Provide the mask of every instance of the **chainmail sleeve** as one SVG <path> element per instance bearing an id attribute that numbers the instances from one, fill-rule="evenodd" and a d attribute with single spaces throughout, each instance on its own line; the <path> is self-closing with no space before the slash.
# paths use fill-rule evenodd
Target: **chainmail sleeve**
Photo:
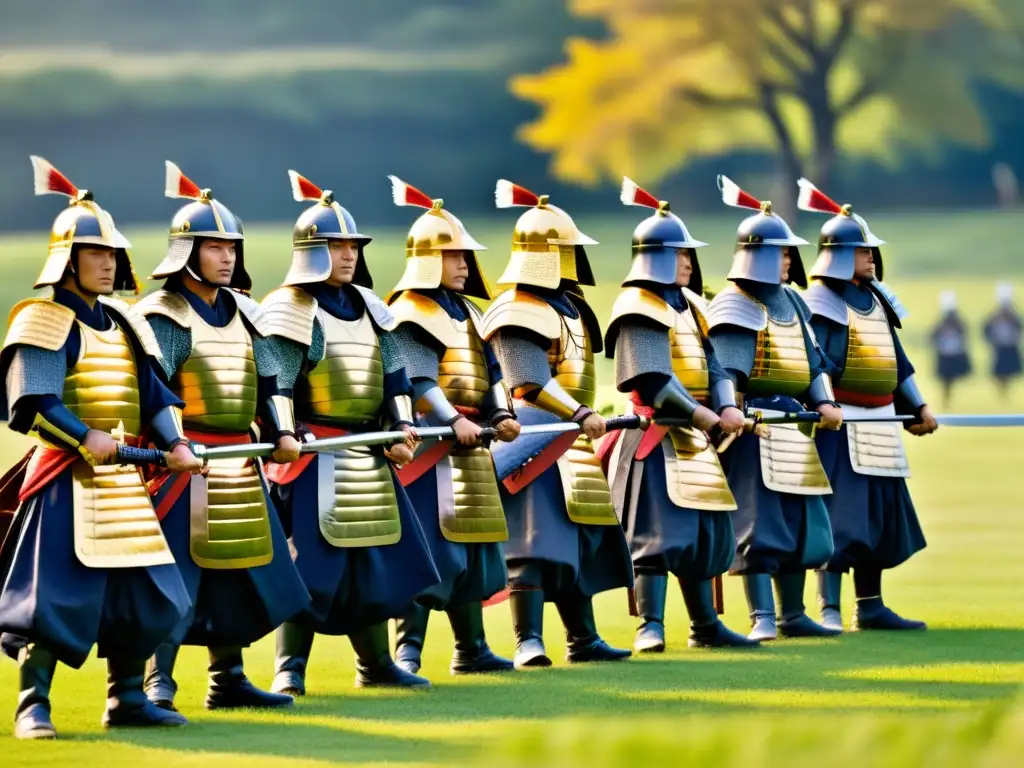
<path id="1" fill-rule="evenodd" d="M 309 347 L 306 353 L 306 358 L 311 365 L 315 365 L 323 359 L 326 353 L 326 339 L 322 324 L 319 318 L 315 318 L 313 324 L 312 339 Z"/>
<path id="2" fill-rule="evenodd" d="M 191 332 L 164 316 L 155 314 L 147 317 L 149 324 L 153 331 L 161 351 L 160 368 L 165 377 L 169 381 L 180 367 L 188 358 L 192 350 Z"/>
<path id="3" fill-rule="evenodd" d="M 307 356 L 307 349 L 297 342 L 280 336 L 272 336 L 266 340 L 273 348 L 279 369 L 277 376 L 279 388 L 283 391 L 293 390 L 301 372 Z"/>
<path id="4" fill-rule="evenodd" d="M 400 339 L 393 337 L 396 332 L 383 332 L 379 337 L 382 364 L 385 375 L 397 372 L 404 368 L 408 368 L 408 362 L 406 353 Z"/>
<path id="5" fill-rule="evenodd" d="M 734 378 L 737 384 L 741 389 L 745 387 L 745 382 L 753 367 L 755 355 L 757 332 L 731 325 L 721 325 L 711 329 L 709 339 L 718 362 L 730 378 Z"/>
<path id="6" fill-rule="evenodd" d="M 414 383 L 418 379 L 427 379 L 436 382 L 439 375 L 439 355 L 433 345 L 426 343 L 422 333 L 417 332 L 417 328 L 409 323 L 404 323 L 387 335 L 389 343 L 400 349 L 405 358 L 405 366 L 407 374 Z"/>
<path id="7" fill-rule="evenodd" d="M 616 384 L 619 391 L 629 391 L 632 387 L 631 382 L 638 376 L 651 373 L 672 375 L 669 339 L 665 328 L 640 321 L 636 318 L 631 318 L 621 323 L 615 353 Z"/>
<path id="8" fill-rule="evenodd" d="M 491 339 L 491 345 L 499 361 L 506 385 L 512 390 L 530 384 L 542 387 L 552 378 L 546 350 L 524 335 L 519 334 L 510 329 L 501 329 Z"/>
<path id="9" fill-rule="evenodd" d="M 257 334 L 252 334 L 253 353 L 258 376 L 263 377 L 277 377 L 280 373 L 280 364 L 276 352 L 276 345 L 272 340 Z"/>
<path id="10" fill-rule="evenodd" d="M 53 351 L 26 345 L 19 345 L 14 349 L 6 379 L 7 402 L 13 408 L 21 398 L 28 396 L 53 394 L 59 397 L 63 391 L 67 367 L 64 350 Z"/>

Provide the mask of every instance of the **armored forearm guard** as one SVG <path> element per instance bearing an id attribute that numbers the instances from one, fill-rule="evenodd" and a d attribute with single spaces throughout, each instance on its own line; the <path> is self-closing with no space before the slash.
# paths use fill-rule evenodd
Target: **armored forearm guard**
<path id="1" fill-rule="evenodd" d="M 180 443 L 188 442 L 183 430 L 182 410 L 174 406 L 168 406 L 158 411 L 151 421 L 151 429 L 157 442 L 167 450 L 171 450 Z"/>
<path id="2" fill-rule="evenodd" d="M 827 403 L 827 404 L 836 405 L 831 379 L 828 373 L 823 372 L 816 378 L 812 381 L 808 390 L 808 397 L 811 405 L 816 406 Z"/>
<path id="3" fill-rule="evenodd" d="M 537 394 L 532 404 L 546 411 L 566 420 L 571 420 L 580 410 L 584 406 L 567 393 L 556 379 L 551 378 Z"/>
<path id="4" fill-rule="evenodd" d="M 900 384 L 898 390 L 909 406 L 918 411 L 927 404 L 916 382 L 916 375 L 911 375 Z"/>
<path id="5" fill-rule="evenodd" d="M 450 403 L 445 396 L 440 386 L 435 385 L 422 394 L 418 401 L 418 405 L 428 412 L 438 421 L 446 425 L 450 425 L 460 418 L 461 414 Z"/>
<path id="6" fill-rule="evenodd" d="M 735 382 L 730 378 L 726 377 L 721 379 L 714 384 L 711 389 L 711 397 L 713 410 L 720 414 L 725 408 L 734 407 L 738 407 L 738 403 Z"/>
<path id="7" fill-rule="evenodd" d="M 391 423 L 392 428 L 400 428 L 403 426 L 414 426 L 414 415 L 411 397 L 407 395 L 399 395 L 388 400 L 386 404 L 386 413 L 388 418 Z"/>
<path id="8" fill-rule="evenodd" d="M 667 408 L 680 412 L 689 418 L 699 406 L 698 402 L 689 394 L 678 379 L 673 376 L 656 395 L 652 406 L 659 411 Z"/>
<path id="9" fill-rule="evenodd" d="M 291 399 L 285 396 L 278 394 L 268 398 L 266 405 L 266 416 L 272 426 L 272 430 L 276 439 L 283 435 L 296 436 L 296 430 L 293 403 Z"/>

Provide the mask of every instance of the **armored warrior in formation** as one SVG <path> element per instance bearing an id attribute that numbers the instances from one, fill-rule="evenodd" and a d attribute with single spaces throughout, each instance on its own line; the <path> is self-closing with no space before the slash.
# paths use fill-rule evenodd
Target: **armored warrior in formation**
<path id="1" fill-rule="evenodd" d="M 109 667 L 107 704 L 103 726 L 174 726 L 186 724 L 184 716 L 152 706 L 143 690 L 146 659 L 189 611 L 189 597 L 137 467 L 116 466 L 123 442 L 141 438 L 143 431 L 164 450 L 162 464 L 176 472 L 200 472 L 203 464 L 191 454 L 180 427 L 180 401 L 157 377 L 149 356 L 158 352 L 147 324 L 128 319 L 126 306 L 108 297 L 115 291 L 139 291 L 127 250 L 129 244 L 87 190 L 80 190 L 42 158 L 33 157 L 36 194 L 61 193 L 72 200 L 52 225 L 48 257 L 34 288 L 53 287 L 53 297 L 28 299 L 13 307 L 0 361 L 0 372 L 7 384 L 0 410 L 12 429 L 41 440 L 3 482 L 20 503 L 0 557 L 0 629 L 4 650 L 20 662 L 20 691 L 15 716 L 15 736 L 26 739 L 55 739 L 49 696 L 57 661 L 80 669 L 94 644 Z"/>
<path id="2" fill-rule="evenodd" d="M 391 176 L 395 204 L 427 208 L 410 229 L 406 243 L 406 270 L 389 298 L 413 387 L 415 408 L 427 426 L 452 426 L 458 437 L 458 446 L 449 442 L 423 450 L 419 458 L 398 473 L 414 502 L 442 580 L 431 592 L 432 601 L 444 606 L 456 641 L 450 672 L 457 674 L 512 670 L 513 662 L 495 655 L 486 644 L 482 602 L 506 588 L 507 572 L 501 543 L 509 538 L 489 447 L 480 444 L 481 426 L 493 427 L 499 440 L 512 441 L 519 433 L 509 393 L 493 350 L 480 336 L 481 312 L 468 297 L 490 300 L 490 290 L 475 253 L 485 247 L 475 241 L 456 217 L 420 191 Z M 411 673 L 419 670 L 430 610 L 420 603 L 397 622 L 397 662 Z"/>
<path id="3" fill-rule="evenodd" d="M 510 536 L 504 547 L 509 574 L 513 620 L 517 641 L 516 668 L 552 664 L 543 646 L 542 625 L 545 600 L 555 602 L 566 631 L 569 662 L 609 661 L 627 658 L 632 652 L 610 647 L 598 634 L 592 604 L 593 595 L 606 590 L 632 587 L 632 567 L 629 550 L 612 503 L 611 494 L 591 441 L 606 433 L 605 420 L 593 410 L 596 394 L 594 354 L 603 348 L 597 319 L 583 296 L 581 285 L 595 284 L 584 246 L 597 243 L 580 231 L 568 215 L 542 197 L 502 179 L 496 187 L 497 207 L 528 206 L 514 229 L 511 258 L 498 283 L 513 287 L 497 297 L 485 314 L 482 334 L 493 346 L 507 384 L 514 394 L 516 417 L 523 426 L 571 420 L 580 426 L 582 434 L 522 436 L 510 444 L 496 444 L 493 449 Z"/>
<path id="4" fill-rule="evenodd" d="M 149 321 L 161 350 L 160 367 L 172 390 L 184 401 L 183 423 L 188 439 L 206 445 L 251 443 L 253 424 L 259 415 L 262 438 L 278 445 L 272 459 L 283 463 L 299 457 L 291 400 L 278 392 L 276 362 L 270 342 L 264 338 L 260 307 L 245 294 L 252 284 L 244 262 L 242 224 L 229 209 L 167 162 L 166 196 L 190 200 L 172 218 L 167 254 L 151 277 L 166 279 L 164 287 L 140 301 L 131 311 Z M 258 690 L 244 675 L 242 649 L 267 634 L 307 605 L 309 597 L 290 558 L 284 532 L 268 493 L 260 463 L 253 459 L 212 459 L 206 476 L 189 480 L 158 475 L 151 482 L 158 513 L 193 602 L 193 611 L 158 649 L 151 662 L 146 693 L 162 708 L 173 709 L 177 687 L 172 674 L 180 644 L 209 647 L 209 686 L 205 704 L 208 709 L 290 706 L 293 698 Z"/>
<path id="5" fill-rule="evenodd" d="M 951 400 L 953 385 L 960 379 L 968 377 L 973 372 L 969 351 L 968 328 L 957 308 L 957 297 L 955 291 L 947 290 L 940 293 L 939 300 L 942 315 L 931 332 L 930 339 L 935 351 L 935 375 L 941 381 L 943 405 L 948 406 Z"/>
<path id="6" fill-rule="evenodd" d="M 1010 382 L 1024 371 L 1021 352 L 1022 331 L 1024 331 L 1024 324 L 1013 302 L 1013 286 L 1009 283 L 999 283 L 996 288 L 998 306 L 986 320 L 984 327 L 984 335 L 992 350 L 992 374 L 1001 392 L 1005 394 Z"/>
<path id="7" fill-rule="evenodd" d="M 635 411 L 644 416 L 666 416 L 691 420 L 693 427 L 659 428 L 655 423 L 645 432 L 615 432 L 606 440 L 617 439 L 610 456 L 609 484 L 633 554 L 636 608 L 643 622 L 634 641 L 637 652 L 662 652 L 665 647 L 664 622 L 668 572 L 679 579 L 691 622 L 690 647 L 755 646 L 758 642 L 728 630 L 717 617 L 711 580 L 727 571 L 734 560 L 736 540 L 730 512 L 737 507 L 709 434 L 738 433 L 744 428 L 743 412 L 727 401 L 720 417 L 706 407 L 711 389 L 726 378 L 707 340 L 707 304 L 702 296 L 703 282 L 696 249 L 707 244 L 692 238 L 681 220 L 669 211 L 669 206 L 625 178 L 622 191 L 622 202 L 656 209 L 656 213 L 639 224 L 633 234 L 632 265 L 614 307 L 605 339 L 605 355 L 616 360 L 616 383 L 619 391 L 630 393 Z"/>
<path id="8" fill-rule="evenodd" d="M 309 610 L 282 625 L 277 634 L 277 662 L 273 690 L 304 696 L 306 671 L 315 633 L 348 636 L 356 655 L 356 686 L 430 687 L 429 681 L 397 666 L 391 658 L 387 621 L 408 612 L 416 598 L 440 580 L 408 496 L 396 479 L 391 463 L 402 465 L 413 458 L 411 386 L 401 351 L 391 333 L 396 321 L 384 303 L 372 292 L 373 283 L 363 250 L 370 238 L 360 233 L 351 214 L 326 191 L 291 170 L 293 196 L 298 201 L 316 201 L 300 215 L 294 228 L 292 263 L 282 286 L 267 296 L 262 304 L 268 331 L 279 353 L 281 390 L 293 394 L 299 426 L 309 439 L 380 430 L 383 426 L 406 433 L 406 440 L 389 449 L 360 447 L 308 455 L 272 474 L 274 498 L 285 520 L 296 564 L 313 600 Z"/>
<path id="9" fill-rule="evenodd" d="M 718 178 L 726 204 L 760 211 L 740 223 L 732 266 L 727 278 L 733 283 L 714 297 L 708 309 L 709 336 L 715 356 L 727 375 L 712 388 L 712 405 L 718 413 L 729 406 L 802 413 L 804 400 L 820 413 L 820 428 L 837 430 L 843 417 L 834 399 L 826 361 L 816 344 L 809 325 L 811 314 L 801 297 L 783 282 L 784 255 L 790 258 L 790 276 L 799 284 L 803 271 L 797 247 L 807 242 L 796 237 L 780 216 L 725 177 Z M 812 437 L 795 424 L 777 424 L 742 434 L 723 454 L 727 477 L 739 509 L 732 513 L 738 545 L 732 572 L 744 575 L 753 628 L 751 639 L 774 640 L 780 630 L 785 637 L 837 635 L 806 616 L 803 598 L 806 569 L 823 566 L 833 554 L 832 534 L 823 497 L 831 492 Z M 772 577 L 778 593 L 781 620 L 776 627 L 776 611 L 771 589 Z"/>
<path id="10" fill-rule="evenodd" d="M 831 363 L 834 392 L 845 418 L 912 414 L 918 418 L 906 428 L 914 435 L 928 435 L 938 426 L 916 383 L 914 370 L 895 332 L 907 313 L 881 280 L 883 264 L 880 247 L 883 243 L 849 205 L 840 206 L 802 178 L 799 204 L 802 210 L 833 214 L 820 231 L 818 257 L 810 272 L 812 282 L 804 297 L 813 314 L 812 324 L 818 344 Z M 909 470 L 897 423 L 847 423 L 837 432 L 819 431 L 815 441 L 834 493 L 827 501 L 836 549 L 826 568 L 818 574 L 823 626 L 841 631 L 840 596 L 842 574 L 852 568 L 856 600 L 853 629 L 925 629 L 924 622 L 903 619 L 885 606 L 881 596 L 881 571 L 896 567 L 925 546 L 925 540 L 906 483 Z"/>

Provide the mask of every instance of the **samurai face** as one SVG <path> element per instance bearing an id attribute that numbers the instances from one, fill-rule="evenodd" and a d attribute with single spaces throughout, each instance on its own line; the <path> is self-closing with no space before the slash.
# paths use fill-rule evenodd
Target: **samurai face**
<path id="1" fill-rule="evenodd" d="M 441 284 L 444 288 L 461 293 L 465 288 L 466 282 L 469 276 L 469 267 L 465 251 L 444 251 L 442 259 L 442 271 Z"/>
<path id="2" fill-rule="evenodd" d="M 692 258 L 693 254 L 692 249 L 682 248 L 676 249 L 676 275 L 675 284 L 681 287 L 685 287 L 689 285 L 693 273 Z"/>
<path id="3" fill-rule="evenodd" d="M 334 287 L 339 287 L 353 282 L 360 254 L 359 244 L 354 240 L 330 239 L 328 243 L 331 257 L 331 273 L 325 282 Z"/>
<path id="4" fill-rule="evenodd" d="M 223 287 L 231 285 L 236 263 L 236 250 L 234 241 L 212 238 L 202 239 L 197 248 L 198 268 L 202 280 L 212 285 Z"/>
<path id="5" fill-rule="evenodd" d="M 117 262 L 115 250 L 107 247 L 92 245 L 79 245 L 74 248 L 69 269 L 73 271 L 78 287 L 84 292 L 99 295 L 109 295 L 113 293 Z"/>
<path id="6" fill-rule="evenodd" d="M 876 268 L 874 258 L 874 249 L 866 247 L 857 247 L 855 250 L 854 278 L 860 281 L 870 281 L 875 279 L 876 273 Z"/>
<path id="7" fill-rule="evenodd" d="M 792 259 L 788 249 L 784 248 L 782 249 L 781 272 L 781 283 L 786 283 L 789 279 L 789 275 Z"/>

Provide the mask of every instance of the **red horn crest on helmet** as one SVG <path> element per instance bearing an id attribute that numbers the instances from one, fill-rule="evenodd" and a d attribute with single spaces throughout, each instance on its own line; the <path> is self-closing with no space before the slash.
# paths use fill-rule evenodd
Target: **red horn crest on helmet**
<path id="1" fill-rule="evenodd" d="M 504 179 L 499 179 L 496 185 L 495 192 L 495 203 L 497 208 L 506 208 L 516 206 L 537 206 L 540 201 L 540 196 L 521 186 Z"/>
<path id="2" fill-rule="evenodd" d="M 642 188 L 628 177 L 623 177 L 623 181 L 620 194 L 620 199 L 623 204 L 629 206 L 640 206 L 658 209 L 660 206 L 660 201 L 653 195 Z"/>
<path id="3" fill-rule="evenodd" d="M 414 206 L 429 209 L 433 208 L 433 200 L 423 192 L 393 175 L 387 176 L 391 182 L 393 199 L 396 206 Z"/>
<path id="4" fill-rule="evenodd" d="M 79 190 L 69 179 L 56 169 L 53 165 L 43 158 L 38 156 L 30 156 L 34 173 L 34 190 L 36 195 L 59 194 L 74 198 L 78 195 Z"/>
<path id="5" fill-rule="evenodd" d="M 838 214 L 842 212 L 842 206 L 830 198 L 806 178 L 800 178 L 797 183 L 800 190 L 797 203 L 799 209 L 804 211 L 831 214 Z"/>
<path id="6" fill-rule="evenodd" d="M 762 204 L 760 200 L 741 189 L 738 185 L 726 176 L 720 174 L 717 178 L 719 188 L 722 195 L 723 202 L 729 206 L 757 210 L 761 210 Z"/>
<path id="7" fill-rule="evenodd" d="M 305 177 L 292 170 L 287 171 L 290 181 L 293 197 L 298 202 L 302 202 L 308 200 L 319 200 L 323 194 L 323 190 Z"/>
<path id="8" fill-rule="evenodd" d="M 165 185 L 165 196 L 171 198 L 202 199 L 202 191 L 197 184 L 187 177 L 176 164 L 170 161 L 165 161 L 166 170 Z"/>

